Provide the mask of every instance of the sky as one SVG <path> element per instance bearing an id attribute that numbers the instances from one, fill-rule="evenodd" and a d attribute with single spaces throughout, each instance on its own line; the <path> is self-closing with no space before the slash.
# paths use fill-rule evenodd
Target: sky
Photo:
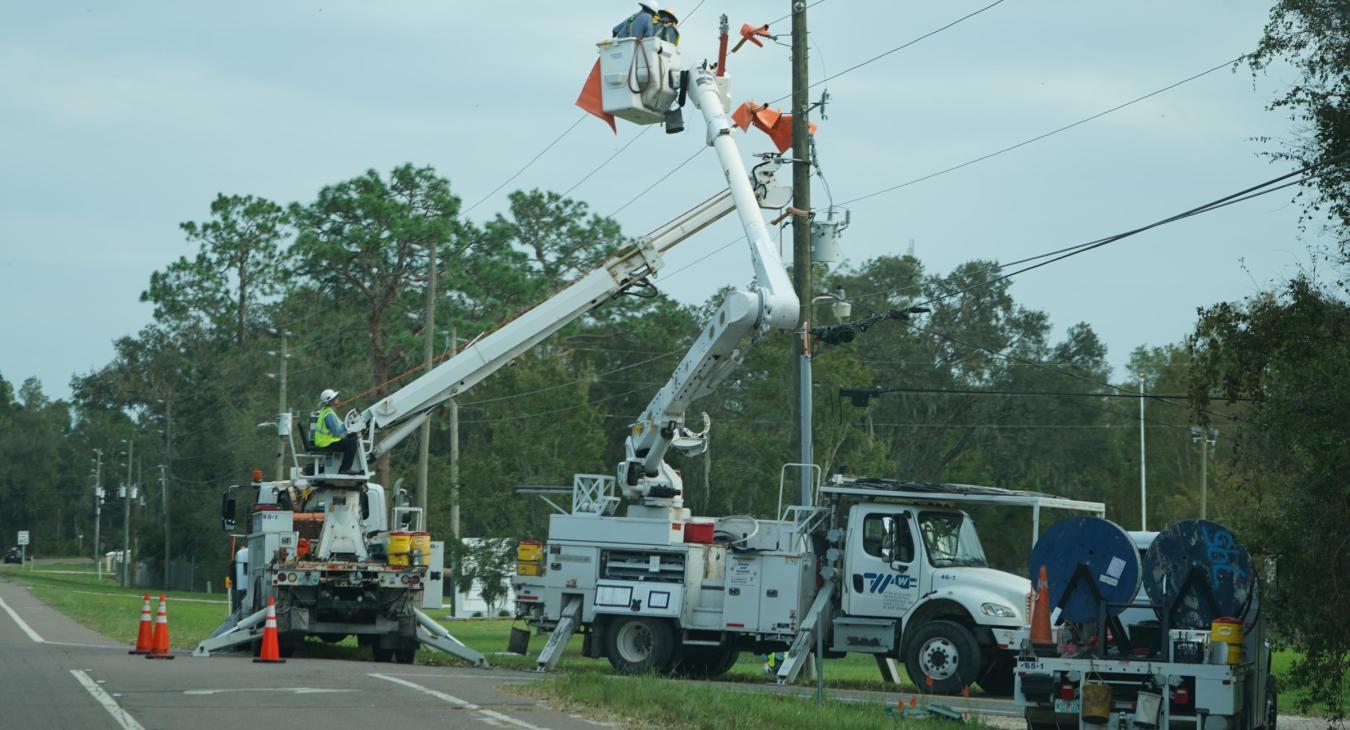
<path id="1" fill-rule="evenodd" d="M 0 319 L 0 376 L 15 384 L 35 375 L 51 397 L 69 397 L 71 378 L 109 363 L 114 340 L 151 322 L 151 306 L 138 300 L 153 272 L 194 251 L 177 224 L 205 218 L 217 193 L 261 195 L 283 203 L 311 201 L 321 186 L 407 162 L 435 166 L 481 223 L 502 211 L 512 189 L 566 190 L 643 129 L 621 122 L 616 136 L 600 120 L 585 119 L 499 193 L 485 197 L 583 115 L 573 102 L 610 27 L 637 8 L 631 2 L 284 1 L 225 3 L 6 3 L 0 11 L 0 261 L 8 310 Z M 816 137 L 820 165 L 835 202 L 849 200 L 958 164 L 1082 119 L 1236 58 L 1256 46 L 1270 5 L 1252 0 L 1150 0 L 1110 4 L 1036 0 L 1010 0 L 826 83 L 830 100 Z M 1294 134 L 1289 119 L 1265 106 L 1296 77 L 1286 66 L 1255 78 L 1246 68 L 1222 69 L 1136 104 L 1000 156 L 854 204 L 842 247 L 851 263 L 913 250 L 930 272 L 944 273 L 968 259 L 1015 259 L 1108 235 L 1191 208 L 1292 169 L 1262 157 Z M 1275 194 L 1165 227 L 1016 278 L 1012 292 L 1023 305 L 1047 311 L 1057 334 L 1084 320 L 1102 336 L 1119 379 L 1132 348 L 1180 341 L 1194 325 L 1196 308 L 1249 296 L 1295 273 L 1309 258 L 1290 196 Z M 697 111 L 689 107 L 684 135 L 652 130 L 571 193 L 636 236 L 653 229 L 724 187 L 714 153 L 707 152 L 663 179 L 703 143 Z M 838 73 L 986 6 L 980 1 L 825 0 L 809 8 L 812 80 Z M 748 284 L 751 262 L 734 215 L 670 251 L 659 288 L 682 302 L 700 303 L 722 286 Z M 733 29 L 786 16 L 788 0 L 681 1 L 682 54 L 687 64 L 715 55 L 718 15 L 727 12 Z M 731 56 L 732 99 L 774 100 L 791 89 L 788 48 L 771 44 Z M 755 131 L 736 137 L 746 155 L 770 149 L 767 137 Z M 812 202 L 821 209 L 830 199 L 817 183 Z"/>

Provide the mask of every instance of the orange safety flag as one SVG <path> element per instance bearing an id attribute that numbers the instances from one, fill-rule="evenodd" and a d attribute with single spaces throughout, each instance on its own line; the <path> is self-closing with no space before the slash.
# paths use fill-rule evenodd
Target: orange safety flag
<path id="1" fill-rule="evenodd" d="M 596 116 L 606 122 L 617 135 L 617 130 L 613 115 L 607 113 L 603 110 L 602 91 L 600 76 L 600 63 L 597 59 L 575 103 L 578 107 L 591 114 Z"/>
<path id="2" fill-rule="evenodd" d="M 739 106 L 732 115 L 732 121 L 745 132 L 751 124 L 766 133 L 771 139 L 780 153 L 785 152 L 792 147 L 792 115 L 782 114 L 766 105 L 761 107 L 752 101 L 748 101 Z M 808 122 L 808 134 L 813 136 L 817 127 L 814 122 Z"/>

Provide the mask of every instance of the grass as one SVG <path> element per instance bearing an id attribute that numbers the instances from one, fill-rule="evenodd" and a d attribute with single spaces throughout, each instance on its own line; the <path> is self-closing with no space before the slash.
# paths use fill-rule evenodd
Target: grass
<path id="1" fill-rule="evenodd" d="M 543 698 L 564 710 L 580 711 L 589 716 L 620 723 L 627 727 L 685 730 L 708 730 L 731 727 L 746 730 L 804 727 L 832 730 L 909 726 L 917 721 L 901 719 L 886 706 L 828 700 L 823 707 L 816 707 L 811 699 L 783 695 L 742 692 L 721 688 L 702 682 L 676 682 L 655 677 L 607 677 L 593 672 L 555 675 L 519 688 L 520 693 Z M 934 718 L 923 720 L 919 727 L 943 730 L 960 727 L 983 727 L 975 722 L 963 724 Z"/>

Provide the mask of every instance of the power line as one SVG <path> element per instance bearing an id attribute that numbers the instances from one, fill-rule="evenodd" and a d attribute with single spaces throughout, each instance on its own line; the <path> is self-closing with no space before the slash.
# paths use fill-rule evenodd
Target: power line
<path id="1" fill-rule="evenodd" d="M 460 217 L 464 217 L 481 204 L 490 198 L 519 176 L 572 131 L 584 120 L 588 117 L 589 113 L 584 113 L 524 165 L 489 193 L 460 213 Z"/>
<path id="2" fill-rule="evenodd" d="M 1013 397 L 1074 397 L 1097 398 L 1125 398 L 1136 400 L 1140 398 L 1164 400 L 1169 399 L 1190 399 L 1190 394 L 1168 394 L 1150 393 L 1142 394 L 1059 391 L 998 390 L 888 387 L 882 388 L 848 388 L 839 386 L 839 394 L 844 397 L 857 398 L 870 398 L 891 393 L 911 394 L 962 395 Z M 1258 402 L 1263 399 L 1249 398 L 1241 398 L 1234 401 L 1251 402 Z"/>
<path id="3" fill-rule="evenodd" d="M 791 18 L 791 14 L 788 14 L 767 23 L 766 26 L 772 26 L 784 20 Z M 803 10 L 809 9 L 818 5 L 826 0 L 814 0 L 814 2 L 807 4 Z"/>
<path id="4" fill-rule="evenodd" d="M 480 406 L 484 404 L 512 400 L 579 384 L 587 382 L 597 382 L 599 378 L 644 365 L 680 353 L 680 350 L 673 350 L 653 357 L 590 376 L 567 382 L 523 392 L 502 396 L 471 401 L 462 401 L 460 405 L 464 407 Z"/>
<path id="5" fill-rule="evenodd" d="M 565 197 L 578 187 L 584 183 L 615 159 L 630 146 L 653 128 L 651 125 L 646 126 L 606 159 L 587 173 L 575 183 L 564 191 L 560 196 Z"/>
<path id="6" fill-rule="evenodd" d="M 1239 62 L 1250 54 L 1244 54 L 1233 59 L 1118 105 L 1047 132 L 959 164 L 880 190 L 853 198 L 839 204 L 846 205 L 868 199 L 934 178 L 1009 152 L 1068 130 L 1130 106 Z"/>
<path id="7" fill-rule="evenodd" d="M 679 170 L 708 149 L 706 146 L 701 146 L 695 153 L 686 159 L 620 207 L 607 216 L 612 219 L 625 209 L 644 196 L 661 183 L 673 175 Z"/>

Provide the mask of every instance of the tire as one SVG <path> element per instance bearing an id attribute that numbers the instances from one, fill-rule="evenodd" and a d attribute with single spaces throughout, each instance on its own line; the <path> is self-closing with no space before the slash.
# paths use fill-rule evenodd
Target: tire
<path id="1" fill-rule="evenodd" d="M 675 641 L 673 629 L 668 621 L 634 617 L 617 618 L 610 624 L 606 633 L 606 653 L 616 673 L 628 675 L 651 673 L 664 673 L 670 670 L 675 658 Z"/>
<path id="2" fill-rule="evenodd" d="M 980 687 L 988 694 L 1001 697 L 1009 697 L 1013 694 L 1015 687 L 1015 676 L 1014 672 L 1015 660 L 1013 654 L 1006 652 L 999 652 L 989 663 L 978 680 Z"/>
<path id="3" fill-rule="evenodd" d="M 396 662 L 400 664 L 414 664 L 418 647 L 415 643 L 411 645 L 400 647 L 394 650 L 394 657 Z"/>
<path id="4" fill-rule="evenodd" d="M 975 638 L 965 626 L 949 620 L 934 620 L 918 628 L 908 643 L 905 660 L 907 672 L 919 691 L 945 695 L 955 695 L 977 680 L 981 667 L 981 655 Z M 928 681 L 931 677 L 931 690 Z"/>
<path id="5" fill-rule="evenodd" d="M 374 661 L 378 663 L 386 663 L 391 661 L 394 655 L 394 650 L 390 648 L 385 648 L 377 646 L 372 646 L 372 656 Z"/>
<path id="6" fill-rule="evenodd" d="M 714 679 L 727 673 L 737 662 L 740 652 L 732 649 L 721 647 L 692 646 L 684 648 L 684 653 L 675 667 L 675 671 L 681 675 L 696 679 Z"/>
<path id="7" fill-rule="evenodd" d="M 1264 730 L 1276 730 L 1278 714 L 1278 689 L 1276 680 L 1274 676 L 1267 676 L 1265 705 L 1264 710 Z"/>

